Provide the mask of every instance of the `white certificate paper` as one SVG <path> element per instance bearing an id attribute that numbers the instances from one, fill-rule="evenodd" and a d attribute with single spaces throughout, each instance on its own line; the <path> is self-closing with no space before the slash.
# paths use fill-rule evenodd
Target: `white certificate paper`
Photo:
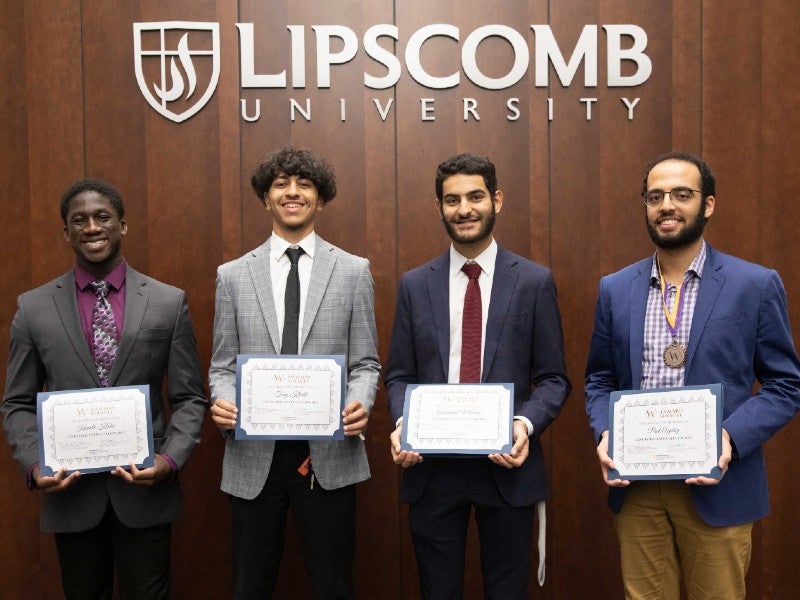
<path id="1" fill-rule="evenodd" d="M 513 384 L 445 384 L 409 385 L 406 390 L 401 448 L 424 454 L 478 454 L 509 453 L 513 444 L 512 435 Z"/>
<path id="2" fill-rule="evenodd" d="M 721 426 L 723 393 L 721 384 L 714 385 L 615 392 L 611 394 L 610 415 L 609 452 L 617 470 L 609 472 L 609 479 L 684 479 L 697 476 L 720 477 L 721 472 L 717 465 L 721 451 Z"/>
<path id="3" fill-rule="evenodd" d="M 237 375 L 236 390 L 238 413 L 234 439 L 343 439 L 342 413 L 345 397 L 345 357 L 341 355 L 238 355 L 237 360 Z"/>
<path id="4" fill-rule="evenodd" d="M 78 471 L 85 473 L 108 471 L 117 466 L 127 467 L 131 462 L 143 469 L 154 465 L 153 439 L 148 386 L 126 386 L 39 393 L 37 397 L 37 418 L 38 424 L 41 474 L 49 477 L 62 468 L 66 468 L 67 472 Z"/>

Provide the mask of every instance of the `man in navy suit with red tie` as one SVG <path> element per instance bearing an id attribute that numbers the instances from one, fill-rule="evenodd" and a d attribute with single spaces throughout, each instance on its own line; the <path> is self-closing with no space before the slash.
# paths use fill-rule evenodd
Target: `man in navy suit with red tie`
<path id="1" fill-rule="evenodd" d="M 481 559 L 485 597 L 506 600 L 528 598 L 535 505 L 546 498 L 546 478 L 540 436 L 559 413 L 570 391 L 564 363 L 562 331 L 554 281 L 548 269 L 498 246 L 492 234 L 495 218 L 503 206 L 503 192 L 498 190 L 494 165 L 486 158 L 464 153 L 439 164 L 436 176 L 436 208 L 453 243 L 448 252 L 405 274 L 401 280 L 385 379 L 393 417 L 398 425 L 390 438 L 393 460 L 404 468 L 400 500 L 410 504 L 409 518 L 423 598 L 462 598 L 463 592 L 464 558 L 469 514 L 474 507 L 481 543 Z M 513 447 L 509 453 L 465 458 L 426 457 L 400 448 L 404 395 L 407 385 L 438 383 L 514 383 Z"/>

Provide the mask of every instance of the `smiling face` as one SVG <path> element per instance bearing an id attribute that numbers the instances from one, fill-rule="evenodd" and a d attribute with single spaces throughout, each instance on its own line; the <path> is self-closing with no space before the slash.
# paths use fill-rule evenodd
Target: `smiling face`
<path id="1" fill-rule="evenodd" d="M 71 246 L 75 254 L 77 263 L 100 280 L 122 262 L 121 241 L 127 230 L 127 226 L 124 220 L 120 219 L 109 199 L 94 190 L 87 190 L 76 195 L 70 200 L 65 221 L 64 238 Z"/>
<path id="2" fill-rule="evenodd" d="M 661 249 L 669 250 L 687 248 L 699 242 L 707 220 L 713 212 L 715 200 L 714 195 L 703 198 L 701 192 L 695 192 L 693 198 L 684 204 L 677 204 L 667 195 L 658 207 L 646 207 L 646 220 L 648 231 L 653 242 Z M 653 167 L 647 178 L 647 190 L 659 190 L 668 191 L 682 187 L 695 190 L 700 189 L 702 184 L 699 170 L 695 165 L 689 162 L 677 160 L 667 160 Z"/>
<path id="3" fill-rule="evenodd" d="M 496 213 L 502 209 L 502 192 L 498 190 L 492 199 L 482 175 L 457 174 L 447 177 L 443 182 L 443 193 L 441 202 L 436 202 L 446 229 L 456 248 L 464 257 L 475 258 L 490 245 Z"/>
<path id="4" fill-rule="evenodd" d="M 272 183 L 264 198 L 266 209 L 272 213 L 274 232 L 289 243 L 296 243 L 300 241 L 313 231 L 316 213 L 322 210 L 323 204 L 319 197 L 317 189 L 311 180 L 294 175 L 290 176 L 281 173 Z"/>

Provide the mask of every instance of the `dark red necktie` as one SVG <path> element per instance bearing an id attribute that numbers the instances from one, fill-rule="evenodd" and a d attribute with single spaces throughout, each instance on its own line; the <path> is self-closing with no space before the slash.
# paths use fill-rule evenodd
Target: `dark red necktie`
<path id="1" fill-rule="evenodd" d="M 481 351 L 482 329 L 482 307 L 480 286 L 478 280 L 482 268 L 476 263 L 466 263 L 461 269 L 469 278 L 464 301 L 462 320 L 462 340 L 460 374 L 459 383 L 479 383 L 481 378 Z"/>

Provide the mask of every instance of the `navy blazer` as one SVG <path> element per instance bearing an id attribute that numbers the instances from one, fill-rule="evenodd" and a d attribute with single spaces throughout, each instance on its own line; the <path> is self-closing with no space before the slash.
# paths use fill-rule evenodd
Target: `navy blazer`
<path id="1" fill-rule="evenodd" d="M 699 514 L 709 525 L 724 526 L 751 522 L 768 514 L 769 506 L 765 464 L 761 445 L 784 426 L 800 408 L 800 368 L 790 329 L 786 295 L 781 279 L 775 271 L 719 252 L 707 245 L 707 254 L 690 332 L 685 370 L 685 385 L 724 384 L 723 426 L 734 441 L 738 456 L 717 486 L 692 486 L 692 498 Z M 653 256 L 601 279 L 586 373 L 586 409 L 597 440 L 609 426 L 609 395 L 611 391 L 640 389 L 641 383 L 645 315 Z M 610 488 L 609 506 L 618 513 L 624 500 L 624 488 Z M 754 382 L 760 383 L 760 389 L 753 394 Z"/>
<path id="2" fill-rule="evenodd" d="M 527 460 L 518 468 L 508 469 L 490 463 L 501 495 L 513 506 L 527 506 L 546 498 L 546 474 L 539 436 L 558 415 L 570 391 L 564 360 L 562 328 L 556 297 L 556 287 L 550 270 L 498 246 L 486 331 L 481 382 L 514 383 L 514 414 L 524 416 L 531 421 L 534 431 Z M 396 421 L 402 416 L 406 385 L 415 384 L 447 383 L 449 364 L 449 251 L 437 258 L 404 274 L 400 282 L 385 381 L 389 396 L 391 414 Z M 420 498 L 428 476 L 430 461 L 423 462 L 404 470 L 400 500 L 413 503 Z"/>

